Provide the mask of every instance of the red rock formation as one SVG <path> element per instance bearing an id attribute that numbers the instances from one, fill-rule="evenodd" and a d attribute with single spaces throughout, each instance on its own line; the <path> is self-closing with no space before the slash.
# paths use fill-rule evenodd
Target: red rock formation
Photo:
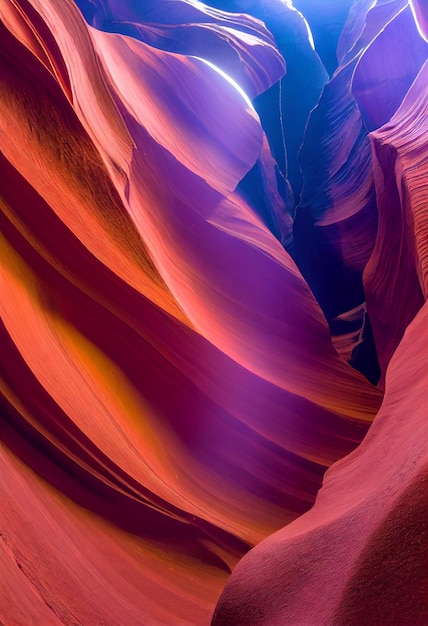
<path id="1" fill-rule="evenodd" d="M 428 405 L 426 355 L 428 351 L 428 307 L 426 304 L 410 325 L 390 364 L 387 374 L 384 402 L 364 442 L 350 455 L 337 463 L 328 471 L 314 507 L 308 513 L 262 542 L 242 559 L 234 571 L 219 601 L 213 621 L 214 625 L 253 625 L 300 624 L 319 626 L 323 624 L 396 624 L 402 626 L 423 626 L 428 620 L 428 520 L 426 513 L 428 498 L 428 425 L 426 421 L 426 409 Z"/>
<path id="2" fill-rule="evenodd" d="M 81 6 L 90 24 L 101 30 L 128 35 L 161 49 L 177 53 L 201 57 L 218 66 L 236 81 L 250 97 L 255 97 L 273 84 L 284 71 L 284 61 L 277 51 L 272 36 L 266 29 L 262 23 L 243 14 L 239 15 L 214 9 L 202 3 L 191 3 L 181 0 L 147 0 L 143 3 L 137 3 L 126 0 L 97 0 L 90 2 L 80 1 L 76 3 Z"/>
<path id="3" fill-rule="evenodd" d="M 249 548 L 311 508 L 326 468 L 355 449 L 363 438 L 380 405 L 383 393 L 341 359 L 332 345 L 328 325 L 299 268 L 279 240 L 290 244 L 291 218 L 281 213 L 288 200 L 280 197 L 273 160 L 260 121 L 247 96 L 223 73 L 199 57 L 199 33 L 207 31 L 215 61 L 226 51 L 224 68 L 244 79 L 252 96 L 280 78 L 285 67 L 262 23 L 249 17 L 233 16 L 182 0 L 149 4 L 160 28 L 147 39 L 147 25 L 133 4 L 81 2 L 88 7 L 125 11 L 116 22 L 144 42 L 123 32 L 107 33 L 87 24 L 73 0 L 0 0 L 1 33 L 0 60 L 0 471 L 0 574 L 5 581 L 0 602 L 1 624 L 207 624 L 230 571 Z M 276 237 L 240 182 L 256 166 L 260 193 L 277 228 Z M 419 216 L 419 180 L 407 174 L 415 189 L 414 214 Z M 424 239 L 416 230 L 415 247 L 425 259 Z M 171 42 L 192 47 L 192 55 L 171 48 Z M 376 247 L 369 269 L 377 277 Z M 379 230 L 378 245 L 388 245 Z M 371 310 L 377 311 L 373 288 Z"/>
<path id="4" fill-rule="evenodd" d="M 370 326 L 367 320 L 362 275 L 374 247 L 377 228 L 377 212 L 368 128 L 352 90 L 354 75 L 365 56 L 369 57 L 371 48 L 376 45 L 387 24 L 400 16 L 404 2 L 374 3 L 361 0 L 353 5 L 338 47 L 339 67 L 325 87 L 318 103 L 309 116 L 304 140 L 299 157 L 303 178 L 303 186 L 294 224 L 296 260 L 320 304 L 329 323 L 334 340 L 339 352 L 363 371 L 374 384 L 380 378 L 372 343 Z M 358 355 L 363 352 L 362 365 Z M 366 358 L 366 352 L 371 353 L 370 359 Z"/>
<path id="5" fill-rule="evenodd" d="M 365 126 L 370 131 L 378 128 L 389 121 L 401 104 L 406 94 L 427 58 L 428 47 L 425 41 L 419 36 L 416 23 L 410 7 L 406 6 L 392 19 L 388 23 L 361 56 L 355 69 L 352 80 L 352 93 L 362 114 Z"/>
<path id="6" fill-rule="evenodd" d="M 371 137 L 374 157 L 374 168 L 379 211 L 379 225 L 375 248 L 365 271 L 365 286 L 368 308 L 372 322 L 378 355 L 383 372 L 409 324 L 426 299 L 428 292 L 428 230 L 426 216 L 428 193 L 426 178 L 427 165 L 426 122 L 428 107 L 426 88 L 428 77 L 428 65 L 425 64 L 390 123 L 373 133 Z"/>

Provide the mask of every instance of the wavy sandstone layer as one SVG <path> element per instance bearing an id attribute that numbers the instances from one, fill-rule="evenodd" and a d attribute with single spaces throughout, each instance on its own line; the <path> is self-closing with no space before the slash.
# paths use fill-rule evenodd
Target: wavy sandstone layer
<path id="1" fill-rule="evenodd" d="M 261 22 L 267 2 L 245 3 L 257 17 L 210 8 L 190 0 L 162 0 L 142 3 L 90 0 L 0 0 L 0 579 L 0 623 L 7 625 L 48 624 L 208 624 L 232 569 L 249 549 L 263 541 L 236 569 L 216 613 L 217 622 L 235 623 L 245 597 L 246 564 L 270 577 L 276 561 L 258 562 L 266 547 L 302 528 L 307 557 L 293 547 L 295 572 L 322 550 L 344 551 L 346 602 L 364 587 L 354 557 L 371 536 L 374 551 L 383 545 L 385 524 L 402 528 L 394 497 L 420 503 L 417 476 L 425 431 L 410 420 L 395 426 L 401 448 L 390 462 L 415 463 L 412 470 L 392 476 L 386 455 L 374 445 L 395 430 L 388 423 L 408 412 L 414 421 L 422 414 L 422 357 L 426 339 L 426 314 L 418 314 L 388 370 L 386 400 L 368 439 L 358 448 L 381 404 L 383 393 L 351 366 L 367 320 L 361 274 L 381 365 L 384 369 L 426 294 L 426 121 L 426 66 L 420 70 L 426 47 L 409 9 L 406 14 L 415 41 L 399 92 L 394 90 L 396 115 L 370 138 L 362 120 L 373 115 L 365 106 L 364 60 L 379 34 L 388 38 L 387 19 L 401 15 L 403 2 L 360 3 L 368 20 L 352 13 L 339 43 L 340 65 L 304 126 L 327 78 L 302 17 L 288 3 L 271 5 L 272 35 Z M 298 190 L 300 145 L 304 187 L 293 238 L 294 197 L 262 114 L 260 118 L 249 98 L 287 87 L 287 103 L 278 102 L 276 124 L 285 129 L 291 182 Z M 324 232 L 319 263 L 324 275 L 330 253 L 335 255 L 350 291 L 342 298 L 336 285 L 330 301 L 325 281 L 317 292 L 303 254 L 302 211 L 311 216 L 306 245 L 313 245 L 315 226 Z M 242 616 L 285 618 L 282 573 L 271 604 L 262 580 Z M 356 544 L 336 534 L 342 495 L 362 521 Z M 318 582 L 294 588 L 300 604 L 290 616 L 305 615 L 305 593 L 325 594 L 333 578 L 314 575 Z M 378 362 L 371 343 L 356 365 L 371 379 Z M 326 468 L 351 453 L 330 475 L 313 510 L 289 526 L 313 505 Z M 385 508 L 363 518 L 390 479 Z M 290 27 L 290 41 L 281 42 L 274 28 L 277 15 Z M 342 606 L 337 600 L 325 606 L 325 615 L 340 623 Z M 359 481 L 367 466 L 378 468 L 385 481 Z M 386 261 L 397 245 L 396 235 L 403 243 L 398 265 Z M 303 104 L 294 123 L 292 97 L 301 91 Z M 406 277 L 405 299 L 398 292 L 394 271 Z M 298 72 L 300 60 L 313 72 L 314 85 Z M 333 317 L 338 317 L 336 340 L 330 339 Z M 330 122 L 316 131 L 319 116 Z M 314 172 L 320 165 L 325 176 L 318 180 Z M 407 582 L 419 571 L 409 566 Z M 324 519 L 333 532 L 323 536 Z"/>
<path id="2" fill-rule="evenodd" d="M 389 123 L 371 135 L 377 198 L 379 209 L 379 225 L 376 243 L 371 259 L 366 268 L 364 277 L 368 309 L 372 320 L 378 355 L 383 372 L 409 324 L 428 296 L 428 230 L 427 213 L 428 191 L 427 177 L 428 173 L 428 151 L 426 142 L 428 103 L 426 92 L 428 76 L 428 63 L 426 62 L 409 90 L 400 107 Z"/>
<path id="3" fill-rule="evenodd" d="M 219 601 L 213 620 L 213 625 L 277 625 L 282 624 L 331 625 L 389 624 L 422 626 L 428 619 L 428 520 L 426 514 L 428 495 L 428 425 L 426 421 L 426 408 L 428 403 L 426 356 L 428 352 L 428 306 L 426 304 L 409 327 L 389 366 L 386 379 L 386 392 L 382 406 L 364 442 L 352 453 L 328 470 L 314 506 L 309 512 L 259 544 L 243 558 L 235 569 Z"/>

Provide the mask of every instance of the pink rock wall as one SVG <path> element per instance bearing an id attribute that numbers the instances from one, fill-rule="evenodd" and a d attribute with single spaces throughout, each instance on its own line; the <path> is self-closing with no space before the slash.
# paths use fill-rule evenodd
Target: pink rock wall
<path id="1" fill-rule="evenodd" d="M 0 0 L 0 318 L 0 623 L 7 625 L 48 624 L 209 624 L 232 624 L 361 623 L 371 615 L 417 625 L 424 618 L 423 573 L 423 516 L 426 427 L 426 262 L 426 50 L 421 13 L 397 1 L 353 8 L 339 43 L 339 65 L 309 116 L 298 161 L 288 143 L 283 148 L 303 177 L 303 194 L 295 200 L 272 153 L 274 138 L 250 101 L 290 73 L 288 98 L 305 84 L 297 75 L 301 58 L 315 69 L 322 66 L 316 51 L 301 37 L 303 18 L 285 4 L 277 16 L 300 35 L 293 54 L 283 59 L 262 20 L 264 2 L 235 14 L 184 0 L 132 3 L 37 0 Z M 403 29 L 400 19 L 411 26 L 412 52 L 394 87 L 379 91 L 370 54 L 388 54 L 389 34 Z M 369 135 L 366 84 L 381 103 L 375 117 L 384 123 Z M 293 115 L 283 118 L 281 101 L 273 113 L 291 132 Z M 412 602 L 400 612 L 401 599 L 411 588 Z M 370 375 L 380 364 L 381 384 Z M 318 496 L 324 473 L 334 463 Z M 389 592 L 376 602 L 386 584 Z"/>

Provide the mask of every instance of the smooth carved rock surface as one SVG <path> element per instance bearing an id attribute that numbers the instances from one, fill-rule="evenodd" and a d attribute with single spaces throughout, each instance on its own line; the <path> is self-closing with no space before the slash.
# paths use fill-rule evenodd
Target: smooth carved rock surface
<path id="1" fill-rule="evenodd" d="M 365 622 L 385 585 L 389 590 L 376 615 L 389 620 L 387 598 L 413 593 L 411 607 L 401 616 L 414 626 L 426 609 L 421 595 L 423 550 L 414 550 L 413 537 L 427 533 L 421 525 L 427 436 L 424 420 L 427 324 L 426 141 L 427 74 L 423 3 L 354 3 L 338 43 L 338 68 L 329 80 L 321 59 L 331 59 L 332 43 L 317 51 L 304 19 L 289 3 L 235 0 L 215 9 L 191 0 L 163 0 L 141 3 L 108 1 L 0 0 L 0 624 L 51 624 L 209 624 L 220 596 L 214 623 L 314 623 L 316 614 L 327 623 Z M 393 35 L 406 29 L 412 39 L 404 65 L 390 70 L 395 87 L 379 85 L 372 54 L 388 56 Z M 292 100 L 301 89 L 303 106 L 294 114 Z M 284 43 L 278 35 L 282 23 L 291 36 Z M 330 594 L 338 575 L 342 584 Z"/>
<path id="2" fill-rule="evenodd" d="M 426 593 L 428 582 L 428 523 L 426 512 L 428 493 L 428 465 L 426 408 L 428 399 L 426 357 L 428 349 L 428 305 L 426 303 L 409 327 L 389 366 L 384 401 L 366 438 L 356 450 L 327 471 L 323 486 L 311 511 L 262 542 L 244 557 L 234 571 L 218 603 L 212 624 L 354 624 L 425 624 L 428 617 L 428 599 Z M 407 381 L 406 388 L 402 386 L 403 379 Z"/>

